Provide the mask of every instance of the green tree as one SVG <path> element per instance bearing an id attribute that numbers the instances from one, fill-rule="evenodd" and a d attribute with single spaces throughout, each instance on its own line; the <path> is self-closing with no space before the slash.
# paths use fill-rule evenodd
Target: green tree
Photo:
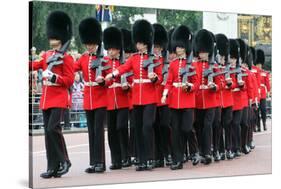
<path id="1" fill-rule="evenodd" d="M 85 18 L 90 16 L 94 16 L 95 18 L 95 5 L 80 4 L 66 3 L 46 2 L 34 1 L 33 3 L 32 18 L 32 46 L 35 46 L 38 50 L 39 51 L 48 49 L 49 47 L 46 35 L 46 21 L 47 17 L 52 11 L 56 10 L 60 10 L 65 12 L 70 16 L 72 20 L 73 30 L 73 36 L 75 39 L 75 45 L 78 49 L 77 50 L 81 51 L 83 47 L 79 38 L 79 36 L 78 27 L 81 20 Z"/>
<path id="2" fill-rule="evenodd" d="M 203 13 L 198 11 L 192 11 L 176 10 L 158 9 L 157 12 L 157 21 L 161 24 L 168 30 L 181 24 L 188 26 L 188 27 L 194 32 L 202 28 L 203 22 L 202 24 L 203 21 L 202 16 L 203 18 Z"/>

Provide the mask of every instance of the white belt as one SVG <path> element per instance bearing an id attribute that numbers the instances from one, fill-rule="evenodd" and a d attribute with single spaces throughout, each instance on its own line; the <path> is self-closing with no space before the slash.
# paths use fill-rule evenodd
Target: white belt
<path id="1" fill-rule="evenodd" d="M 183 86 L 183 83 L 179 82 L 174 82 L 173 85 L 174 87 L 178 88 Z"/>
<path id="2" fill-rule="evenodd" d="M 210 88 L 206 85 L 201 85 L 200 84 L 199 89 L 205 90 Z"/>
<path id="3" fill-rule="evenodd" d="M 240 88 L 236 88 L 231 91 L 235 92 L 240 91 Z"/>
<path id="4" fill-rule="evenodd" d="M 149 79 L 134 79 L 133 82 L 136 83 L 151 83 L 151 80 Z"/>
<path id="5" fill-rule="evenodd" d="M 113 84 L 108 87 L 109 88 L 111 88 L 122 87 L 121 83 L 118 83 L 114 82 Z"/>
<path id="6" fill-rule="evenodd" d="M 98 83 L 96 82 L 91 82 L 93 81 L 89 82 L 85 82 L 85 84 L 83 85 L 88 86 L 98 86 Z"/>
<path id="7" fill-rule="evenodd" d="M 49 81 L 45 80 L 43 80 L 43 85 L 48 86 L 60 86 L 60 84 L 53 83 Z"/>
<path id="8" fill-rule="evenodd" d="M 261 87 L 266 87 L 266 85 L 264 84 L 260 84 Z"/>

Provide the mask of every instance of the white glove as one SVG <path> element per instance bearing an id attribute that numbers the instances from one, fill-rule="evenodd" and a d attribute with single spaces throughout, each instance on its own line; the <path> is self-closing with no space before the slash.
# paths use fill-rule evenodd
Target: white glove
<path id="1" fill-rule="evenodd" d="M 47 69 L 44 71 L 43 71 L 42 75 L 44 78 L 51 79 L 54 74 L 54 73 Z"/>

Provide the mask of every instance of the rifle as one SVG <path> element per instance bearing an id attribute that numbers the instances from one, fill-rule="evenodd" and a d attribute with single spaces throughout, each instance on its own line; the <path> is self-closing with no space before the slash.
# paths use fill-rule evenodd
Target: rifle
<path id="1" fill-rule="evenodd" d="M 155 65 L 153 61 L 155 58 L 153 52 L 153 45 L 151 48 L 151 52 L 149 54 L 149 59 L 143 61 L 143 68 L 147 68 L 148 70 L 148 74 L 153 73 L 155 67 L 159 66 L 161 64 L 159 63 L 155 63 Z"/>
<path id="2" fill-rule="evenodd" d="M 125 85 L 123 84 L 128 83 L 127 80 L 127 78 L 133 75 L 133 72 L 128 72 L 121 75 L 121 85 Z"/>
<path id="3" fill-rule="evenodd" d="M 190 72 L 190 69 L 194 69 L 195 68 L 191 65 L 193 58 L 193 53 L 192 51 L 188 57 L 187 63 L 185 67 L 186 68 L 181 68 L 180 70 L 180 74 L 182 78 L 182 83 L 185 84 L 187 83 L 189 75 L 190 76 L 192 76 L 196 74 L 196 71 Z"/>
<path id="4" fill-rule="evenodd" d="M 230 71 L 231 66 L 229 61 L 230 57 L 230 56 L 229 54 L 226 61 L 226 65 L 224 71 L 226 71 L 225 78 L 225 80 L 228 80 L 230 78 L 231 70 Z"/>
<path id="5" fill-rule="evenodd" d="M 103 49 L 104 51 L 103 46 L 101 46 L 101 49 L 99 55 L 98 54 L 97 59 L 93 60 L 91 63 L 91 69 L 96 69 L 96 73 L 95 78 L 96 78 L 102 75 L 102 71 L 107 70 L 111 68 L 111 66 L 107 65 L 108 66 L 103 66 L 103 63 L 107 63 L 109 61 L 104 59 Z"/>
<path id="6" fill-rule="evenodd" d="M 168 72 L 169 66 L 169 51 L 166 51 L 165 59 L 163 63 L 164 63 L 163 66 L 162 70 L 163 80 L 163 84 L 165 85 L 167 81 Z"/>
<path id="7" fill-rule="evenodd" d="M 214 65 L 215 63 L 214 52 L 209 60 L 209 68 L 205 70 L 204 69 L 203 76 L 208 78 L 208 83 L 213 82 L 213 78 L 212 74 L 214 73 Z"/>
<path id="8" fill-rule="evenodd" d="M 62 60 L 64 56 L 64 54 L 67 50 L 69 46 L 71 41 L 69 40 L 57 51 L 58 52 L 48 58 L 47 61 L 48 66 L 47 69 L 51 71 L 52 67 L 58 65 L 63 64 L 63 60 Z"/>

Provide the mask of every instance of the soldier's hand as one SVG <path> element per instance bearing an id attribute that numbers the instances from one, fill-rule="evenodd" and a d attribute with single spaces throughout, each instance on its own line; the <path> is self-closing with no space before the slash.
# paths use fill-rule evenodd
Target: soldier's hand
<path id="1" fill-rule="evenodd" d="M 110 73 L 106 75 L 105 80 L 109 81 L 112 80 L 113 76 L 113 75 L 114 74 Z"/>
<path id="2" fill-rule="evenodd" d="M 148 78 L 152 80 L 156 78 L 157 76 L 157 74 L 153 72 L 148 74 Z"/>
<path id="3" fill-rule="evenodd" d="M 214 91 L 216 91 L 216 87 L 215 83 L 211 82 L 209 83 L 208 84 L 208 88 Z"/>
<path id="4" fill-rule="evenodd" d="M 95 80 L 98 84 L 99 82 L 99 84 L 104 82 L 105 80 L 103 76 L 98 76 Z"/>
<path id="5" fill-rule="evenodd" d="M 54 74 L 54 73 L 47 69 L 44 71 L 43 71 L 42 75 L 43 77 L 48 79 L 49 81 L 51 79 Z"/>
<path id="6" fill-rule="evenodd" d="M 245 82 L 242 80 L 240 81 L 238 81 L 238 85 L 239 87 L 243 87 Z"/>
<path id="7" fill-rule="evenodd" d="M 122 84 L 122 86 L 121 86 L 123 90 L 127 91 L 130 87 L 129 87 L 128 83 L 124 83 L 126 84 Z"/>

